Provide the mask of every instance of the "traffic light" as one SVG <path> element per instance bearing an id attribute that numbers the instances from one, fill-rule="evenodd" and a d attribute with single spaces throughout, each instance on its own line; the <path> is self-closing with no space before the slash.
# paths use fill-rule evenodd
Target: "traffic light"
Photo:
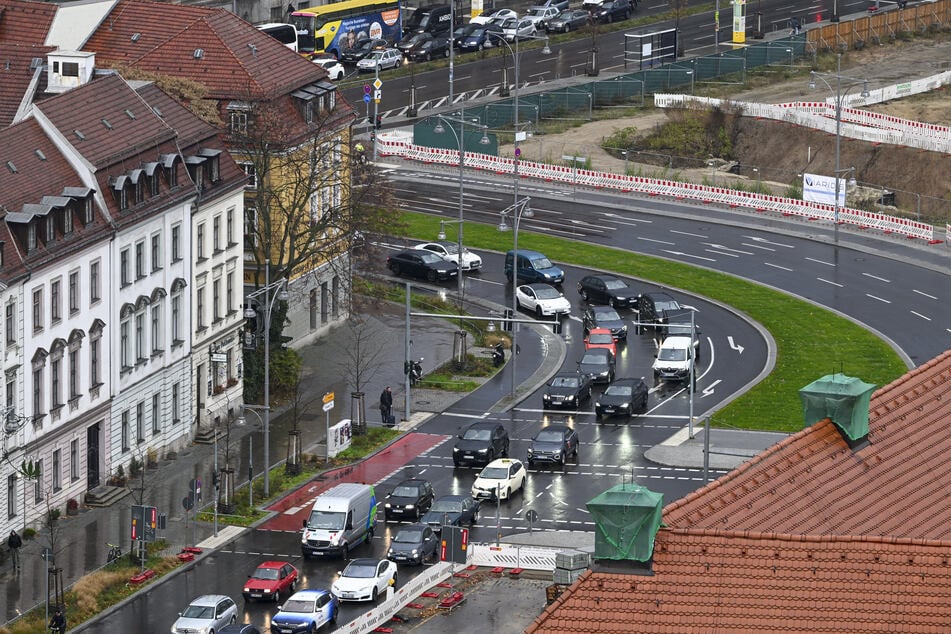
<path id="1" fill-rule="evenodd" d="M 382 125 L 382 115 L 378 114 L 377 114 L 375 118 L 375 129 L 377 130 L 381 129 Z"/>
<path id="2" fill-rule="evenodd" d="M 219 488 L 220 475 L 217 471 L 213 471 L 213 485 L 216 490 Z"/>

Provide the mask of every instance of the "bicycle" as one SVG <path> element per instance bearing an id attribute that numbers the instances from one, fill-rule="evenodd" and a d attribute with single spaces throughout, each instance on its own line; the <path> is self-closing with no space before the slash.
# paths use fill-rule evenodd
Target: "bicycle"
<path id="1" fill-rule="evenodd" d="M 121 548 L 117 545 L 107 543 L 110 549 L 107 555 L 107 565 L 112 563 L 116 561 L 122 557 L 122 553 Z"/>

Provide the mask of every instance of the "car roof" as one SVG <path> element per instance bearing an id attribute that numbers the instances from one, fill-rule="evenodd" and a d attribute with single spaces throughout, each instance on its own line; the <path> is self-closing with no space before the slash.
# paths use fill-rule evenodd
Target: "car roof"
<path id="1" fill-rule="evenodd" d="M 562 378 L 569 377 L 573 378 L 577 377 L 581 374 L 576 371 L 566 371 L 562 372 L 558 372 L 551 378 Z"/>
<path id="2" fill-rule="evenodd" d="M 374 558 L 356 558 L 358 559 L 351 559 L 348 565 L 376 565 L 383 560 Z"/>
<path id="3" fill-rule="evenodd" d="M 398 482 L 396 486 L 422 485 L 429 483 L 427 480 L 420 478 L 411 478 L 407 479 Z"/>
<path id="4" fill-rule="evenodd" d="M 611 351 L 605 348 L 593 348 L 586 351 L 585 352 L 582 358 L 587 357 L 591 355 L 602 356 L 610 358 L 613 358 Z"/>
<path id="5" fill-rule="evenodd" d="M 471 496 L 455 494 L 448 494 L 450 495 L 445 495 L 437 497 L 437 501 L 461 501 Z"/>
<path id="6" fill-rule="evenodd" d="M 530 283 L 532 284 L 523 285 L 521 286 L 526 286 L 534 290 L 549 289 L 553 289 L 557 290 L 553 285 L 545 283 Z"/>
<path id="7" fill-rule="evenodd" d="M 226 595 L 219 595 L 221 594 L 213 595 L 209 594 L 200 596 L 190 601 L 189 605 L 194 605 L 215 606 L 222 600 L 231 598 Z"/>
<path id="8" fill-rule="evenodd" d="M 507 467 L 515 463 L 521 463 L 521 461 L 515 458 L 499 458 L 492 461 L 486 465 L 486 468 L 493 467 L 499 467 L 503 466 Z"/>
<path id="9" fill-rule="evenodd" d="M 500 423 L 489 421 L 477 421 L 467 426 L 466 429 L 493 429 L 500 425 Z"/>
<path id="10" fill-rule="evenodd" d="M 302 589 L 291 595 L 288 600 L 312 600 L 321 596 L 328 594 L 330 590 L 322 589 Z"/>
<path id="11" fill-rule="evenodd" d="M 267 569 L 280 568 L 289 563 L 289 562 L 275 560 L 263 562 L 256 567 L 258 568 L 263 568 Z"/>
<path id="12" fill-rule="evenodd" d="M 671 335 L 666 337 L 661 345 L 662 348 L 688 348 L 693 347 L 694 338 L 686 335 Z"/>
<path id="13" fill-rule="evenodd" d="M 597 314 L 598 313 L 617 312 L 616 309 L 610 306 L 605 306 L 600 305 L 596 306 L 591 306 L 590 309 L 593 313 Z"/>
<path id="14" fill-rule="evenodd" d="M 624 281 L 623 279 L 615 275 L 600 273 L 596 273 L 594 274 L 586 275 L 584 279 L 592 278 L 604 280 L 617 280 Z"/>

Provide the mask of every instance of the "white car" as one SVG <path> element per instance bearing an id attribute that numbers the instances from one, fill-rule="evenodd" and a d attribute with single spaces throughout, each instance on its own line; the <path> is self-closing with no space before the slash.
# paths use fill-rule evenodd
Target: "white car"
<path id="1" fill-rule="evenodd" d="M 553 286 L 543 283 L 519 285 L 516 290 L 516 299 L 517 307 L 534 313 L 539 318 L 546 316 L 561 316 L 569 314 L 571 309 L 570 303 L 563 293 Z"/>
<path id="2" fill-rule="evenodd" d="M 523 17 L 532 22 L 538 30 L 542 30 L 546 29 L 548 22 L 559 14 L 560 10 L 553 6 L 535 6 L 530 8 L 529 13 Z"/>
<path id="3" fill-rule="evenodd" d="M 470 20 L 470 24 L 487 24 L 497 18 L 503 19 L 506 18 L 517 18 L 518 16 L 517 12 L 510 9 L 499 9 L 490 14 L 483 14 L 475 17 Z"/>
<path id="4" fill-rule="evenodd" d="M 315 64 L 327 71 L 330 79 L 336 81 L 342 79 L 345 75 L 345 68 L 336 58 L 316 58 L 311 60 Z"/>
<path id="5" fill-rule="evenodd" d="M 446 260 L 457 264 L 463 272 L 471 272 L 481 269 L 482 265 L 482 258 L 476 254 L 463 247 L 461 263 L 458 252 L 458 243 L 446 240 L 437 240 L 439 241 L 423 243 L 415 246 L 416 249 L 429 251 L 438 255 Z"/>
<path id="6" fill-rule="evenodd" d="M 391 48 L 387 49 L 374 51 L 371 54 L 357 62 L 357 70 L 361 72 L 372 72 L 378 69 L 381 71 L 390 68 L 395 68 L 401 66 L 403 62 L 403 57 L 399 50 Z"/>
<path id="7" fill-rule="evenodd" d="M 508 18 L 501 24 L 506 41 L 514 42 L 517 36 L 518 40 L 534 36 L 537 30 L 534 22 L 526 18 Z"/>
<path id="8" fill-rule="evenodd" d="M 171 628 L 171 634 L 206 634 L 217 631 L 228 625 L 236 622 L 237 610 L 235 602 L 230 598 L 224 595 L 203 595 L 193 600 L 185 610 L 179 614 L 178 618 Z"/>
<path id="9" fill-rule="evenodd" d="M 523 487 L 526 475 L 526 471 L 523 464 L 520 460 L 511 458 L 501 458 L 491 462 L 480 472 L 471 488 L 471 495 L 475 500 L 490 499 L 510 499 L 512 495 Z"/>
<path id="10" fill-rule="evenodd" d="M 392 585 L 395 590 L 397 579 L 397 564 L 386 559 L 359 558 L 351 561 L 332 584 L 331 592 L 338 601 L 376 601 L 378 596 L 386 594 L 387 587 Z"/>

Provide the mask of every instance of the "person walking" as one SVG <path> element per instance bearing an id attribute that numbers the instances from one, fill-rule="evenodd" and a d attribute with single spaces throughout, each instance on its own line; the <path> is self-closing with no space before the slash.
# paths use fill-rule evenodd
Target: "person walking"
<path id="1" fill-rule="evenodd" d="M 386 386 L 380 397 L 380 407 L 382 419 L 384 426 L 392 426 L 395 424 L 395 420 L 392 415 L 392 407 L 393 399 L 390 386 Z"/>
<path id="2" fill-rule="evenodd" d="M 20 566 L 19 550 L 22 546 L 22 540 L 15 530 L 11 530 L 7 543 L 11 553 L 11 557 L 14 569 L 19 570 Z"/>

